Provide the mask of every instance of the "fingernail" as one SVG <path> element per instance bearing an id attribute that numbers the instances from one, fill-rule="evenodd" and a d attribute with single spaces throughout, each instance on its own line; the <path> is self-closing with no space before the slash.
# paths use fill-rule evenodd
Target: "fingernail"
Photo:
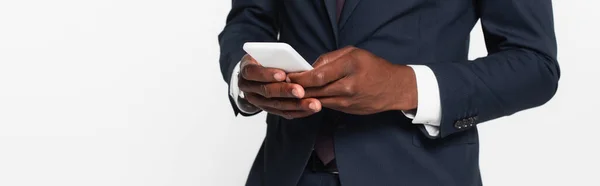
<path id="1" fill-rule="evenodd" d="M 274 78 L 278 81 L 283 81 L 285 79 L 285 75 L 282 73 L 276 73 L 275 75 L 274 73 Z"/>
<path id="2" fill-rule="evenodd" d="M 293 89 L 292 92 L 292 94 L 296 97 L 300 98 L 300 95 L 297 89 Z"/>
<path id="3" fill-rule="evenodd" d="M 317 105 L 313 102 L 314 103 L 310 103 L 309 106 L 309 108 L 313 110 L 314 111 L 318 111 Z"/>

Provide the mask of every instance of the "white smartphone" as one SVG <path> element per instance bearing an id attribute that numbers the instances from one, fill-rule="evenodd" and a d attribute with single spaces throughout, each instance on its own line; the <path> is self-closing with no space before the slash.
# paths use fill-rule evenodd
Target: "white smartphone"
<path id="1" fill-rule="evenodd" d="M 275 68 L 281 69 L 289 73 L 296 72 L 308 71 L 313 69 L 313 67 L 295 50 L 287 43 L 271 42 L 247 42 L 243 45 L 243 49 L 258 62 L 264 67 Z"/>

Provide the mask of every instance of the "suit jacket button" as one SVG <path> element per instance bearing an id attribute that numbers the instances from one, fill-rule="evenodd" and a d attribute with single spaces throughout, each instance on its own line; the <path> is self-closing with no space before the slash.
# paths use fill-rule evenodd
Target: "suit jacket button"
<path id="1" fill-rule="evenodd" d="M 468 119 L 469 123 L 470 124 L 475 124 L 475 117 L 471 117 Z"/>
<path id="2" fill-rule="evenodd" d="M 458 129 L 462 129 L 464 124 L 462 120 L 459 120 L 455 122 L 454 127 Z"/>

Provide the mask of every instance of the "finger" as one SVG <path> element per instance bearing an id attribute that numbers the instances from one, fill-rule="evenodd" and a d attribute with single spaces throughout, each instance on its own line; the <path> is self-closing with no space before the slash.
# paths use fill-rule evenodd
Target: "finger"
<path id="1" fill-rule="evenodd" d="M 272 114 L 278 115 L 287 118 L 287 119 L 300 118 L 308 116 L 318 112 L 321 110 L 321 105 L 319 101 L 315 99 L 305 99 L 301 101 L 295 99 L 294 102 L 299 103 L 304 106 L 299 107 L 305 107 L 306 103 L 310 102 L 312 104 L 308 104 L 310 109 L 304 110 L 285 110 L 269 106 L 269 104 L 262 104 L 269 100 L 259 95 L 251 93 L 252 94 L 247 95 L 246 99 L 250 102 L 263 110 Z M 288 101 L 292 101 L 289 98 Z"/>
<path id="2" fill-rule="evenodd" d="M 336 96 L 352 96 L 354 95 L 356 90 L 353 89 L 355 89 L 346 79 L 342 79 L 320 87 L 315 87 L 305 88 L 304 93 L 305 91 L 304 97 L 309 98 L 333 97 Z"/>
<path id="3" fill-rule="evenodd" d="M 293 99 L 281 100 L 271 99 L 267 100 L 264 104 L 264 106 L 280 110 L 287 111 L 304 111 L 317 112 L 321 111 L 322 107 L 320 102 L 316 99 L 312 98 L 308 99 L 299 99 L 301 100 Z"/>
<path id="4" fill-rule="evenodd" d="M 251 93 L 246 96 L 247 101 L 258 107 L 263 108 L 267 107 L 279 110 L 288 111 L 306 111 L 317 112 L 321 110 L 321 104 L 318 100 L 313 98 L 307 99 L 285 99 L 287 98 L 270 99 L 263 97 L 260 95 Z"/>
<path id="5" fill-rule="evenodd" d="M 330 83 L 339 79 L 343 78 L 351 72 L 350 66 L 344 61 L 346 57 L 342 57 L 333 62 L 328 63 L 327 65 L 323 65 L 316 68 L 310 71 L 305 71 L 307 72 L 289 74 L 288 77 L 290 80 L 290 82 L 296 83 L 304 87 L 319 87 L 324 86 Z"/>
<path id="6" fill-rule="evenodd" d="M 241 77 L 244 79 L 252 81 L 263 82 L 280 82 L 285 80 L 286 79 L 286 75 L 284 71 L 280 69 L 271 68 L 267 68 L 262 66 L 261 65 L 252 63 L 253 64 L 249 64 L 243 65 L 243 66 L 241 70 Z"/>
<path id="7" fill-rule="evenodd" d="M 257 62 L 254 58 L 247 54 L 242 58 L 242 62 L 240 66 L 241 71 L 240 75 L 243 79 L 247 79 L 252 81 L 267 82 L 279 82 L 285 80 L 285 72 L 279 69 L 269 68 L 264 67 Z"/>
<path id="8" fill-rule="evenodd" d="M 303 87 L 297 84 L 289 83 L 263 83 L 245 80 L 241 79 L 238 83 L 240 90 L 246 93 L 256 93 L 261 95 L 267 98 L 300 98 L 304 97 L 305 92 Z"/>
<path id="9" fill-rule="evenodd" d="M 327 97 L 325 98 L 320 98 L 319 100 L 321 103 L 323 108 L 324 107 L 325 107 L 340 111 L 341 111 L 344 109 L 346 109 L 351 106 L 351 102 L 347 99 L 343 97 Z"/>
<path id="10" fill-rule="evenodd" d="M 281 116 L 287 119 L 291 119 L 300 118 L 306 117 L 316 113 L 317 112 L 305 111 L 283 111 L 272 108 L 266 107 L 267 108 L 263 108 L 263 110 L 269 113 Z"/>
<path id="11" fill-rule="evenodd" d="M 246 100 L 254 105 L 261 108 L 272 108 L 278 110 L 294 111 L 295 110 L 310 110 L 308 109 L 303 109 L 303 106 L 299 99 L 269 99 L 257 94 L 253 93 L 248 93 L 250 94 L 246 94 Z M 308 108 L 308 106 L 305 107 Z"/>
<path id="12" fill-rule="evenodd" d="M 356 49 L 355 47 L 351 46 L 347 46 L 343 48 L 336 50 L 332 52 L 327 53 L 321 56 L 313 63 L 313 67 L 315 68 L 329 63 L 332 62 L 345 55 Z"/>
<path id="13" fill-rule="evenodd" d="M 286 78 L 286 82 L 292 82 L 293 80 L 298 81 L 302 86 L 307 87 L 315 87 L 322 86 L 330 82 L 338 79 L 344 76 L 344 74 L 347 74 L 347 64 L 342 67 L 328 67 L 331 65 L 326 65 L 338 61 L 350 60 L 350 57 L 346 57 L 345 59 L 340 59 L 347 54 L 356 49 L 356 48 L 352 46 L 348 46 L 343 48 L 323 55 L 319 57 L 313 65 L 314 69 L 313 70 L 299 73 L 294 73 L 288 74 L 288 77 Z M 343 65 L 342 63 L 337 65 Z"/>
<path id="14" fill-rule="evenodd" d="M 255 59 L 248 54 L 245 54 L 242 58 L 242 62 L 240 67 L 244 67 L 244 65 L 251 64 L 259 64 Z"/>

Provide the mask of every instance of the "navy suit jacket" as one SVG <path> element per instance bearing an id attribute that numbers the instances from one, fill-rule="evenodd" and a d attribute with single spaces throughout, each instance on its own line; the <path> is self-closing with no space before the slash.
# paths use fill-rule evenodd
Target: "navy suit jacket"
<path id="1" fill-rule="evenodd" d="M 322 54 L 350 45 L 367 50 L 395 64 L 418 64 L 428 66 L 434 73 L 439 84 L 442 113 L 440 136 L 433 138 L 398 111 L 390 111 L 369 115 L 353 115 L 327 109 L 307 118 L 289 120 L 269 114 L 267 118 L 267 133 L 263 144 L 254 163 L 247 181 L 247 186 L 295 186 L 302 173 L 314 144 L 317 131 L 324 125 L 333 124 L 337 126 L 334 138 L 336 159 L 340 173 L 340 179 L 343 186 L 388 185 L 398 186 L 407 185 L 453 185 L 460 186 L 481 185 L 478 160 L 479 149 L 476 125 L 486 121 L 512 114 L 519 111 L 541 105 L 550 100 L 556 91 L 560 73 L 556 58 L 557 49 L 554 31 L 551 0 L 346 0 L 338 23 L 336 19 L 335 0 L 233 0 L 232 8 L 227 18 L 227 23 L 219 38 L 221 54 L 220 63 L 224 80 L 229 83 L 233 69 L 245 53 L 242 49 L 243 43 L 251 41 L 276 41 L 290 43 L 308 62 L 313 62 Z M 469 38 L 471 30 L 480 18 L 489 56 L 468 61 Z M 240 110 L 233 104 L 234 111 L 237 115 Z"/>

